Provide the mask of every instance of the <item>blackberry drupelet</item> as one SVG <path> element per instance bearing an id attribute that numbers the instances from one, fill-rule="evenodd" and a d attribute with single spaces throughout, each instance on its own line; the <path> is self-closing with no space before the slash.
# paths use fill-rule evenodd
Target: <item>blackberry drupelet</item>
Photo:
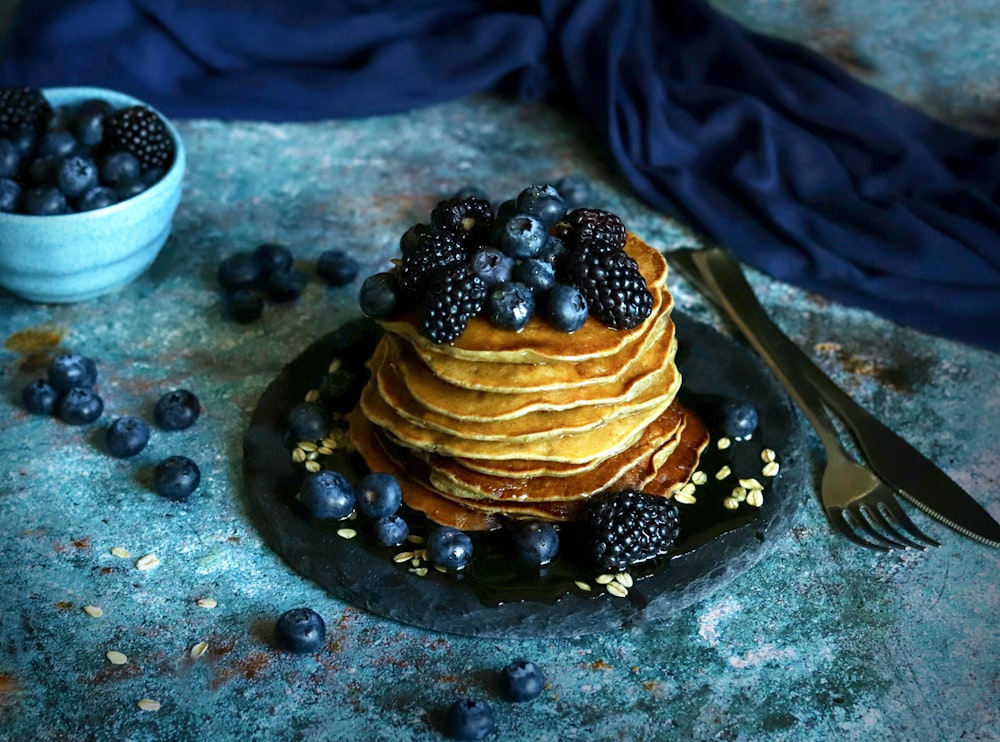
<path id="1" fill-rule="evenodd" d="M 18 87 L 0 87 L 0 137 L 12 137 L 27 129 L 33 130 L 37 133 L 43 129 L 52 114 L 52 108 L 40 90 L 24 86 Z"/>
<path id="2" fill-rule="evenodd" d="M 575 287 L 584 295 L 591 315 L 613 329 L 629 329 L 637 326 L 651 315 L 653 299 L 636 262 L 622 250 L 614 249 L 604 243 L 590 242 L 581 245 L 560 260 L 559 281 Z"/>
<path id="3" fill-rule="evenodd" d="M 570 212 L 554 227 L 554 233 L 572 250 L 583 244 L 600 243 L 619 249 L 624 247 L 626 239 L 626 229 L 622 221 L 617 215 L 604 210 L 589 208 L 579 208 Z"/>
<path id="4" fill-rule="evenodd" d="M 584 513 L 580 523 L 587 553 L 599 567 L 610 572 L 620 572 L 632 565 L 665 553 L 675 542 L 679 533 L 679 510 L 672 500 L 631 489 L 627 489 L 591 503 Z"/>
<path id="5" fill-rule="evenodd" d="M 455 198 L 439 202 L 431 214 L 431 222 L 434 227 L 452 232 L 464 243 L 472 245 L 483 244 L 489 236 L 494 222 L 494 213 L 489 201 L 474 196 L 463 198 Z"/>
<path id="6" fill-rule="evenodd" d="M 427 292 L 421 304 L 421 333 L 433 342 L 439 344 L 446 344 L 454 342 L 464 330 L 470 318 L 480 313 L 487 295 L 487 286 L 466 264 L 457 264 L 435 271 L 427 285 Z"/>
<path id="7" fill-rule="evenodd" d="M 438 269 L 445 268 L 466 261 L 467 251 L 457 236 L 447 230 L 433 230 L 419 234 L 416 243 L 408 252 L 404 253 L 397 272 L 397 285 L 404 300 L 415 301 L 424 294 L 429 276 Z"/>
<path id="8" fill-rule="evenodd" d="M 104 146 L 107 151 L 126 151 L 136 156 L 143 168 L 167 168 L 173 160 L 175 147 L 170 134 L 161 118 L 149 108 L 137 105 L 118 110 L 108 116 L 104 122 Z"/>

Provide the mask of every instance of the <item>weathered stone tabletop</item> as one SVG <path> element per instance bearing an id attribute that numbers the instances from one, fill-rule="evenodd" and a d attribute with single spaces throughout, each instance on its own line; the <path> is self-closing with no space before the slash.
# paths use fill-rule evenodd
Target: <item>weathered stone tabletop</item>
<path id="1" fill-rule="evenodd" d="M 918 525 L 943 542 L 938 550 L 881 554 L 857 548 L 832 532 L 808 490 L 790 531 L 779 537 L 763 560 L 723 591 L 657 625 L 568 639 L 483 640 L 412 629 L 360 612 L 297 575 L 266 547 L 248 519 L 241 496 L 242 436 L 258 398 L 288 360 L 355 312 L 356 287 L 330 289 L 315 275 L 314 260 L 324 249 L 350 249 L 369 273 L 385 267 L 403 228 L 425 216 L 438 197 L 471 183 L 504 198 L 527 184 L 579 172 L 593 181 L 597 197 L 650 242 L 665 249 L 699 242 L 694 234 L 634 200 L 588 132 L 558 111 L 479 98 L 388 118 L 295 125 L 179 121 L 190 158 L 185 191 L 167 247 L 151 270 L 121 292 L 77 306 L 36 305 L 0 295 L 0 574 L 0 740 L 437 739 L 442 709 L 461 695 L 478 695 L 495 703 L 499 739 L 1000 740 L 1000 551 L 972 542 L 909 509 Z M 896 327 L 868 313 L 837 306 L 751 271 L 751 280 L 778 322 L 838 381 L 875 414 L 906 436 L 1000 518 L 998 415 L 1000 411 L 1000 356 Z M 312 279 L 298 303 L 270 306 L 258 322 L 243 326 L 226 319 L 214 272 L 223 256 L 268 241 L 287 243 Z M 96 358 L 106 410 L 102 421 L 81 429 L 23 412 L 19 393 L 60 349 Z M 150 415 L 159 394 L 181 386 L 198 394 L 205 413 L 187 432 L 154 432 L 152 444 L 135 459 L 115 460 L 102 451 L 103 426 L 116 414 Z M 303 604 L 319 610 L 329 626 L 327 649 L 315 655 L 289 656 L 273 649 L 268 636 L 278 613 Z M 168 503 L 148 488 L 151 465 L 168 454 L 187 454 L 202 466 L 203 484 L 186 504 Z M 520 656 L 542 665 L 550 684 L 539 700 L 515 706 L 498 699 L 494 671 Z M 723 328 L 703 300 L 678 278 L 670 281 L 681 310 Z M 148 553 L 160 558 L 156 569 L 138 570 L 135 561 Z M 126 664 L 109 663 L 108 650 L 125 653 Z M 139 699 L 158 700 L 159 711 L 141 710 Z M 200 641 L 209 646 L 200 658 L 190 654 Z"/>

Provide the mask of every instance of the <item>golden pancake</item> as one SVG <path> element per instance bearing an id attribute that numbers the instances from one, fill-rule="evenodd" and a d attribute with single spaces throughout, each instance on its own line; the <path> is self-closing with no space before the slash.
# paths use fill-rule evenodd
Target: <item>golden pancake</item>
<path id="1" fill-rule="evenodd" d="M 399 335 L 420 348 L 458 358 L 517 364 L 546 362 L 550 360 L 577 361 L 611 355 L 648 331 L 648 325 L 646 321 L 631 329 L 614 331 L 592 317 L 567 340 L 567 334 L 557 329 L 541 317 L 534 317 L 521 332 L 500 332 L 484 317 L 473 317 L 459 338 L 452 345 L 436 344 L 421 335 L 416 317 L 411 315 L 395 320 L 379 320 L 387 331 Z M 664 286 L 668 272 L 667 264 L 661 253 L 634 235 L 628 234 L 624 250 L 636 261 L 653 297 L 652 315 L 658 315 L 664 302 L 672 300 Z"/>

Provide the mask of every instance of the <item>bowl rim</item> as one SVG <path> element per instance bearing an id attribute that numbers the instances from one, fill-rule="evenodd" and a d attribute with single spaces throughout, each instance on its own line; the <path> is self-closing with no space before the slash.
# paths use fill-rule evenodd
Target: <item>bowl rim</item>
<path id="1" fill-rule="evenodd" d="M 174 142 L 175 148 L 174 161 L 157 182 L 139 194 L 99 209 L 55 215 L 40 215 L 5 212 L 0 212 L 0 222 L 22 226 L 46 220 L 44 224 L 67 223 L 75 220 L 81 222 L 110 216 L 158 197 L 164 192 L 180 187 L 186 165 L 186 153 L 183 140 L 170 119 L 154 107 L 126 93 L 107 88 L 88 86 L 41 87 L 41 91 L 53 106 L 62 105 L 71 101 L 81 102 L 91 98 L 107 100 L 118 107 L 141 105 L 153 110 L 163 121 Z"/>

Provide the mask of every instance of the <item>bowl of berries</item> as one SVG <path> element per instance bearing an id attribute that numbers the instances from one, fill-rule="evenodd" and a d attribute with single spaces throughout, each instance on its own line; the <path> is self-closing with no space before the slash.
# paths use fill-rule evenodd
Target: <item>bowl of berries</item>
<path id="1" fill-rule="evenodd" d="M 173 216 L 180 200 L 186 155 L 182 139 L 168 119 L 141 101 L 116 91 L 89 87 L 48 88 L 0 87 L 0 286 L 23 299 L 47 303 L 81 302 L 123 287 L 144 272 L 158 255 L 170 233 Z"/>

